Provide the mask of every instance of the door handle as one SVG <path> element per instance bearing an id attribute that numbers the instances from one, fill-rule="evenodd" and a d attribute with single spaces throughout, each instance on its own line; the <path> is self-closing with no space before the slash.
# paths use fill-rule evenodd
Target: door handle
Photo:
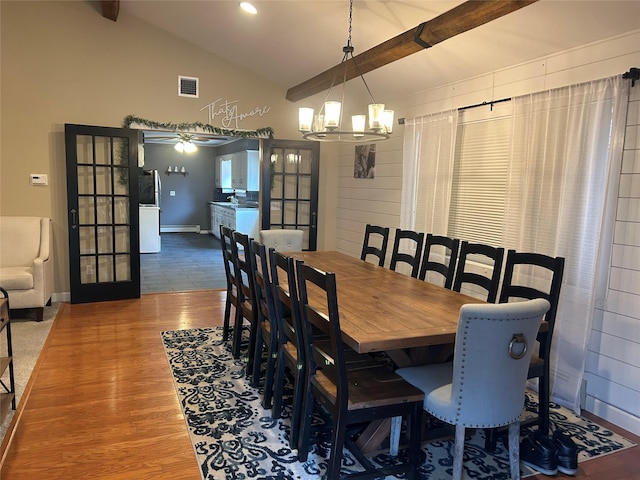
<path id="1" fill-rule="evenodd" d="M 72 221 L 71 229 L 75 229 L 77 228 L 76 213 L 77 213 L 76 209 L 71 209 Z"/>
<path id="2" fill-rule="evenodd" d="M 312 212 L 311 217 L 311 228 L 314 229 L 316 228 L 316 216 L 317 216 L 316 212 Z"/>

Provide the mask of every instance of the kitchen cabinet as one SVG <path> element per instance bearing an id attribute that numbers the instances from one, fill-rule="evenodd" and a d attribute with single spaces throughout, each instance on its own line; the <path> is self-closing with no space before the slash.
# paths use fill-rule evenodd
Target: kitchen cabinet
<path id="1" fill-rule="evenodd" d="M 257 239 L 259 230 L 258 221 L 259 212 L 258 208 L 240 207 L 233 206 L 231 203 L 219 202 L 210 202 L 210 209 L 211 226 L 210 231 L 216 238 L 220 239 L 220 224 L 232 229 L 248 235 L 252 238 Z"/>
<path id="2" fill-rule="evenodd" d="M 243 151 L 232 153 L 232 174 L 231 187 L 240 190 L 259 191 L 260 176 L 259 153 L 257 150 L 247 150 Z"/>

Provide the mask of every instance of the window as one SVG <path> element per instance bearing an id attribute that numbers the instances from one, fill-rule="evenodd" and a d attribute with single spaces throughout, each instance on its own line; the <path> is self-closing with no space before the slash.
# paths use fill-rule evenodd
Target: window
<path id="1" fill-rule="evenodd" d="M 451 199 L 448 222 L 448 236 L 478 243 L 483 243 L 498 246 L 504 245 L 504 219 L 506 209 L 512 130 L 511 104 L 507 103 L 493 106 L 490 111 L 488 107 L 460 111 L 457 129 L 451 189 Z"/>

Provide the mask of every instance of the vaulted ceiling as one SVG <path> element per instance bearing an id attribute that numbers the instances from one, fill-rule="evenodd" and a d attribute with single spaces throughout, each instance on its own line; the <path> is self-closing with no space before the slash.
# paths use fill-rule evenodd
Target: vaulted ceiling
<path id="1" fill-rule="evenodd" d="M 259 14 L 250 17 L 239 9 L 239 1 L 218 0 L 208 1 L 174 0 L 155 1 L 121 0 L 117 2 L 103 2 L 103 7 L 111 8 L 111 16 L 133 15 L 145 21 L 279 85 L 286 91 L 338 64 L 348 35 L 349 4 L 347 0 L 253 0 Z M 513 12 L 376 69 L 366 75 L 367 82 L 377 97 L 391 100 L 437 86 L 489 72 L 617 35 L 640 29 L 640 0 L 540 0 Z M 389 1 L 371 0 L 354 0 L 352 42 L 357 55 L 440 15 L 464 3 L 456 0 Z"/>

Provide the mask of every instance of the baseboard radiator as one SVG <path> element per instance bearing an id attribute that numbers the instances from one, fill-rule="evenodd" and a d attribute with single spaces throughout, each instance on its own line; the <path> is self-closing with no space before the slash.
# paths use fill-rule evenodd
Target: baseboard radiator
<path id="1" fill-rule="evenodd" d="M 161 233 L 201 233 L 200 225 L 165 225 L 160 228 Z"/>

